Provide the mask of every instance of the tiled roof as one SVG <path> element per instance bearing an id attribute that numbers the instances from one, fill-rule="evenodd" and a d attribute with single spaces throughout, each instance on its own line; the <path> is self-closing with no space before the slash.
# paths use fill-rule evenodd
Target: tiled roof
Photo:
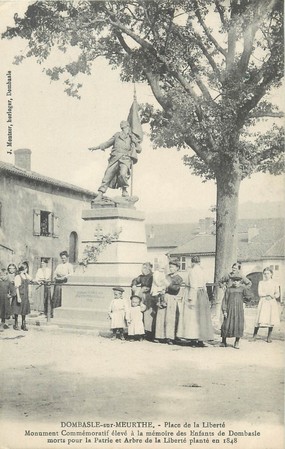
<path id="1" fill-rule="evenodd" d="M 264 258 L 285 258 L 285 238 L 283 237 L 270 247 L 269 250 L 265 252 Z"/>
<path id="2" fill-rule="evenodd" d="M 8 173 L 12 177 L 17 177 L 24 178 L 35 181 L 41 183 L 51 185 L 63 189 L 74 191 L 74 192 L 84 194 L 90 197 L 94 197 L 94 192 L 87 190 L 69 183 L 45 176 L 36 172 L 25 170 L 17 167 L 12 164 L 0 161 L 0 172 L 2 171 Z"/>
<path id="3" fill-rule="evenodd" d="M 199 255 L 206 254 L 214 254 L 216 245 L 215 239 L 216 239 L 215 235 L 197 235 L 188 242 L 174 249 L 171 253 L 176 255 L 184 255 L 188 254 L 192 255 L 195 254 Z"/>
<path id="4" fill-rule="evenodd" d="M 172 224 L 146 224 L 146 230 L 147 248 L 174 248 L 188 241 L 195 235 L 199 232 L 198 224 L 188 223 L 184 223 L 176 224 L 170 223 Z"/>
<path id="5" fill-rule="evenodd" d="M 280 253 L 284 255 L 284 241 L 282 245 L 281 240 L 284 236 L 284 219 L 278 218 L 253 220 L 240 220 L 238 224 L 238 258 L 243 261 L 258 260 L 266 255 L 269 257 L 273 257 L 274 253 Z M 174 255 L 213 254 L 215 253 L 215 236 L 210 234 L 208 235 L 197 235 L 191 238 L 191 239 L 171 250 L 170 254 Z M 249 241 L 248 238 L 248 233 L 244 230 L 255 227 L 259 233 Z M 277 247 L 279 246 L 283 246 L 283 249 Z"/>

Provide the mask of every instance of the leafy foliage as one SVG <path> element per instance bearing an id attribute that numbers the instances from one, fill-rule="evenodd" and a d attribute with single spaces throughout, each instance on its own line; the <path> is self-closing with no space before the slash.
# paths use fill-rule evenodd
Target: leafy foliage
<path id="1" fill-rule="evenodd" d="M 72 77 L 65 80 L 65 92 L 79 98 L 79 90 L 82 84 L 75 79 L 82 74 L 91 75 L 93 61 L 99 57 L 105 57 L 113 68 L 120 68 L 122 81 L 148 82 L 159 105 L 158 110 L 150 105 L 143 105 L 142 120 L 150 124 L 152 140 L 155 146 L 164 147 L 190 148 L 195 152 L 184 157 L 184 163 L 205 180 L 216 178 L 222 166 L 225 178 L 235 170 L 240 180 L 256 171 L 266 171 L 277 174 L 284 170 L 283 150 L 283 130 L 275 125 L 263 135 L 254 136 L 253 127 L 259 120 L 282 115 L 265 97 L 271 89 L 280 86 L 283 74 L 283 0 L 277 0 L 184 0 L 144 1 L 140 0 L 112 2 L 104 1 L 70 0 L 60 1 L 38 1 L 28 7 L 23 19 L 15 15 L 15 27 L 8 29 L 2 36 L 9 39 L 18 36 L 29 41 L 28 54 L 16 58 L 16 63 L 20 63 L 25 57 L 35 56 L 40 64 L 48 58 L 54 46 L 65 52 L 72 46 L 79 49 L 78 59 L 61 67 L 45 70 L 52 80 L 57 80 L 66 75 Z"/>
<path id="2" fill-rule="evenodd" d="M 78 98 L 81 85 L 79 78 L 82 74 L 91 75 L 93 62 L 100 57 L 106 58 L 112 68 L 119 68 L 122 81 L 148 82 L 157 103 L 156 109 L 153 105 L 144 105 L 141 111 L 142 123 L 149 123 L 152 140 L 155 146 L 164 147 L 189 148 L 189 153 L 184 158 L 184 164 L 205 180 L 215 179 L 217 183 L 216 260 L 215 279 L 219 279 L 235 258 L 234 251 L 238 205 L 238 193 L 241 180 L 257 171 L 279 174 L 284 170 L 284 132 L 275 119 L 284 115 L 270 101 L 269 93 L 281 85 L 284 71 L 283 42 L 284 27 L 283 14 L 283 0 L 133 0 L 106 1 L 75 0 L 48 0 L 36 2 L 28 7 L 23 19 L 15 15 L 15 26 L 8 29 L 1 37 L 8 38 L 20 37 L 28 40 L 28 51 L 15 60 L 18 64 L 27 57 L 35 57 L 40 65 L 49 58 L 54 47 L 65 53 L 71 49 L 75 50 L 77 60 L 62 66 L 45 71 L 54 81 L 65 77 L 65 92 Z M 269 121 L 263 132 L 256 132 L 255 125 L 261 121 Z M 96 248 L 88 248 L 93 252 L 96 260 Z"/>

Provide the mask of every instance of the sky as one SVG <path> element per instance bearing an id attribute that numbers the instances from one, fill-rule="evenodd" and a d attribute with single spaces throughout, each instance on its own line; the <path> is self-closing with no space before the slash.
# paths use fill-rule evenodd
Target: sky
<path id="1" fill-rule="evenodd" d="M 6 73 L 11 70 L 12 76 L 13 119 L 13 150 L 20 148 L 29 148 L 32 152 L 32 170 L 45 175 L 83 187 L 96 192 L 106 167 L 110 150 L 93 152 L 88 151 L 88 147 L 97 145 L 108 139 L 119 130 L 120 121 L 126 119 L 133 99 L 133 84 L 120 82 L 118 71 L 115 71 L 102 59 L 95 62 L 91 76 L 82 77 L 81 101 L 70 97 L 64 91 L 64 84 L 60 81 L 51 82 L 47 75 L 43 73 L 43 67 L 30 58 L 19 65 L 13 65 L 14 56 L 26 48 L 27 42 L 18 38 L 11 40 L 0 40 L 0 159 L 6 162 L 14 163 L 14 155 L 7 153 L 7 116 Z M 188 207 L 205 210 L 215 204 L 216 191 L 215 182 L 202 183 L 201 178 L 192 175 L 188 167 L 183 165 L 182 158 L 184 154 L 191 154 L 191 150 L 161 149 L 154 149 L 147 135 L 148 129 L 144 127 L 145 135 L 139 160 L 134 169 L 134 186 L 133 193 L 139 197 L 138 209 L 149 211 L 182 209 Z M 240 203 L 248 202 L 280 201 L 284 199 L 284 177 L 260 174 L 256 174 L 242 182 L 240 194 Z M 13 26 L 13 16 L 16 11 L 21 16 L 30 2 L 24 1 L 0 1 L 0 32 L 4 32 L 7 26 Z M 148 85 L 136 84 L 137 98 L 139 103 L 155 103 Z M 55 51 L 49 65 L 58 64 L 63 56 Z M 108 190 L 107 195 L 113 196 L 115 191 Z"/>

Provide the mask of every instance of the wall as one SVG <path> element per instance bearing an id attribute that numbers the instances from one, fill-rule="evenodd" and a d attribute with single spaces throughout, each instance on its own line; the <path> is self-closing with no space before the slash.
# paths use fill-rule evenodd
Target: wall
<path id="1" fill-rule="evenodd" d="M 2 248 L 0 252 L 0 262 L 5 265 L 10 262 L 18 263 L 23 260 L 27 260 L 31 266 L 30 272 L 34 274 L 36 266 L 39 262 L 36 257 L 59 258 L 59 252 L 63 250 L 69 250 L 69 237 L 71 232 L 75 231 L 78 235 L 79 243 L 82 223 L 81 215 L 84 208 L 90 208 L 90 199 L 81 194 L 69 191 L 65 191 L 59 187 L 48 185 L 43 185 L 36 181 L 24 179 L 17 179 L 10 176 L 2 176 L 0 182 L 0 201 L 2 204 L 2 217 L 0 231 L 0 243 L 14 250 L 14 255 L 9 251 Z M 50 236 L 38 236 L 34 235 L 34 210 L 43 210 L 51 212 L 58 218 L 58 237 Z"/>

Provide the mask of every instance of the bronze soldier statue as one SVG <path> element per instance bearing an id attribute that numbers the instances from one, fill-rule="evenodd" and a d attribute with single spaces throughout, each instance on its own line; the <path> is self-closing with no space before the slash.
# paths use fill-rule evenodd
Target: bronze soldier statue
<path id="1" fill-rule="evenodd" d="M 121 132 L 117 132 L 112 138 L 96 147 L 89 148 L 90 151 L 99 150 L 99 149 L 103 151 L 107 148 L 111 146 L 113 147 L 108 161 L 108 166 L 106 170 L 100 186 L 95 201 L 101 201 L 105 192 L 106 192 L 108 188 L 122 188 L 122 197 L 129 197 L 128 189 L 129 183 L 128 183 L 131 173 L 132 165 L 137 162 L 137 156 L 142 150 L 140 143 L 141 140 L 131 130 L 129 122 L 125 121 L 121 121 L 120 126 L 121 128 Z"/>

